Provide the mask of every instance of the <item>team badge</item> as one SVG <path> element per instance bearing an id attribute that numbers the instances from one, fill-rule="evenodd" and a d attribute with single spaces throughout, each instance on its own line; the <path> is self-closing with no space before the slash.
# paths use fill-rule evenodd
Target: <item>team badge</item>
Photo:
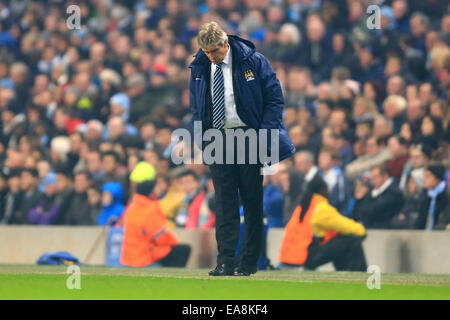
<path id="1" fill-rule="evenodd" d="M 256 80 L 255 79 L 253 72 L 250 70 L 246 70 L 244 74 L 247 82 L 252 80 Z"/>

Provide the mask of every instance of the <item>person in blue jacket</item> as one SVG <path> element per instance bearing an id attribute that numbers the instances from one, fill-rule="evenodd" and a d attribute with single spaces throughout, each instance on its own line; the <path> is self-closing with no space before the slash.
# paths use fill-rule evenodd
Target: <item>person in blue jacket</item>
<path id="1" fill-rule="evenodd" d="M 120 217 L 124 210 L 123 199 L 123 188 L 120 183 L 116 182 L 108 182 L 103 185 L 101 189 L 102 193 L 102 205 L 103 207 L 97 219 L 97 225 L 109 225 L 116 221 Z"/>
<path id="2" fill-rule="evenodd" d="M 201 122 L 202 132 L 201 142 L 206 130 L 211 130 L 225 141 L 232 129 L 242 129 L 241 132 L 253 134 L 256 132 L 261 140 L 260 129 L 265 129 L 268 137 L 267 150 L 268 159 L 259 158 L 256 164 L 248 160 L 252 151 L 248 139 L 241 145 L 234 144 L 234 150 L 224 143 L 221 161 L 215 161 L 208 163 L 211 173 L 215 190 L 216 210 L 216 237 L 218 248 L 217 267 L 208 274 L 212 276 L 224 276 L 228 275 L 247 276 L 257 271 L 257 261 L 263 247 L 263 177 L 260 172 L 264 164 L 272 164 L 292 156 L 295 152 L 295 148 L 282 122 L 284 103 L 281 87 L 274 71 L 266 57 L 255 51 L 255 44 L 236 35 L 227 35 L 216 22 L 207 22 L 200 27 L 197 38 L 200 48 L 190 66 L 190 106 L 193 122 Z M 239 194 L 242 201 L 245 219 L 245 230 L 240 260 L 235 267 L 234 257 L 239 239 Z M 246 157 L 244 163 L 237 163 L 237 152 Z M 228 153 L 234 153 L 234 161 L 226 161 Z M 205 151 L 209 143 L 202 142 L 198 146 Z M 278 129 L 278 140 L 271 133 L 271 129 Z M 270 157 L 278 152 L 278 159 Z M 197 135 L 194 141 L 199 141 Z"/>

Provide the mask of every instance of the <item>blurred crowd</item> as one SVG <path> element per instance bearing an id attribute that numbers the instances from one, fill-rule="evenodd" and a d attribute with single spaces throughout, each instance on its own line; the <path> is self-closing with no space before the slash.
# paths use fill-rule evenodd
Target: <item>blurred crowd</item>
<path id="1" fill-rule="evenodd" d="M 197 164 L 175 165 L 171 160 L 173 130 L 183 127 L 192 130 L 189 108 L 189 65 L 198 49 L 196 34 L 201 24 L 213 20 L 219 22 L 227 32 L 251 40 L 270 61 L 283 88 L 285 101 L 284 121 L 297 151 L 294 157 L 280 164 L 277 175 L 265 176 L 264 209 L 268 227 L 284 227 L 297 205 L 305 185 L 318 173 L 326 181 L 331 196 L 330 201 L 341 213 L 363 223 L 368 228 L 399 229 L 446 229 L 450 223 L 449 187 L 450 149 L 450 3 L 445 0 L 182 0 L 120 0 L 62 1 L 0 0 L 0 212 L 0 224 L 26 224 L 103 225 L 118 221 L 141 176 L 156 178 L 155 194 L 172 226 L 191 228 L 214 227 L 214 189 L 207 166 Z M 375 3 L 380 10 L 380 28 L 368 28 L 366 8 Z M 81 9 L 80 29 L 69 29 L 67 7 L 73 4 Z"/>

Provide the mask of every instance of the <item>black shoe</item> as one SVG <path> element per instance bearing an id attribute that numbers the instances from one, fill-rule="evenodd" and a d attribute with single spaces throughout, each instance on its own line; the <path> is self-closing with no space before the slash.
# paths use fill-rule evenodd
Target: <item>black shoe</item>
<path id="1" fill-rule="evenodd" d="M 210 271 L 209 274 L 211 276 L 230 276 L 234 275 L 234 272 L 233 267 L 230 266 L 226 264 L 220 264 L 222 265 L 218 265 L 215 269 Z"/>
<path id="2" fill-rule="evenodd" d="M 256 267 L 252 268 L 242 267 L 237 267 L 234 272 L 234 276 L 250 276 L 252 274 L 256 273 L 257 269 Z"/>

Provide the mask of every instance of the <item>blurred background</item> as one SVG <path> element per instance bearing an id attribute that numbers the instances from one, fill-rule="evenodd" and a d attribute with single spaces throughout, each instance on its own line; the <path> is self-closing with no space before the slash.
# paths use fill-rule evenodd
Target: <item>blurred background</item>
<path id="1" fill-rule="evenodd" d="M 285 101 L 284 122 L 297 149 L 295 156 L 281 163 L 277 174 L 265 177 L 264 211 L 268 228 L 283 228 L 291 216 L 306 181 L 318 173 L 326 180 L 331 196 L 330 201 L 342 214 L 364 223 L 367 228 L 445 230 L 450 224 L 447 181 L 450 164 L 450 94 L 450 3 L 444 0 L 396 0 L 390 1 L 334 0 L 225 0 L 57 1 L 1 0 L 0 5 L 0 220 L 0 224 L 77 225 L 120 224 L 120 216 L 133 190 L 131 174 L 140 161 L 151 165 L 150 173 L 157 181 L 155 192 L 171 225 L 181 228 L 214 228 L 214 192 L 207 165 L 175 165 L 170 158 L 172 149 L 171 132 L 177 128 L 192 129 L 189 107 L 189 65 L 198 49 L 196 34 L 201 24 L 213 20 L 221 24 L 228 34 L 237 34 L 252 41 L 270 61 L 283 88 Z M 68 29 L 66 8 L 73 4 L 80 6 L 81 29 Z M 368 29 L 366 7 L 375 4 L 380 8 L 380 29 Z M 187 225 L 191 204 L 201 195 L 203 203 L 195 214 L 205 217 Z M 368 215 L 369 207 L 386 213 L 382 216 Z M 390 191 L 395 197 L 386 197 L 386 185 Z"/>

